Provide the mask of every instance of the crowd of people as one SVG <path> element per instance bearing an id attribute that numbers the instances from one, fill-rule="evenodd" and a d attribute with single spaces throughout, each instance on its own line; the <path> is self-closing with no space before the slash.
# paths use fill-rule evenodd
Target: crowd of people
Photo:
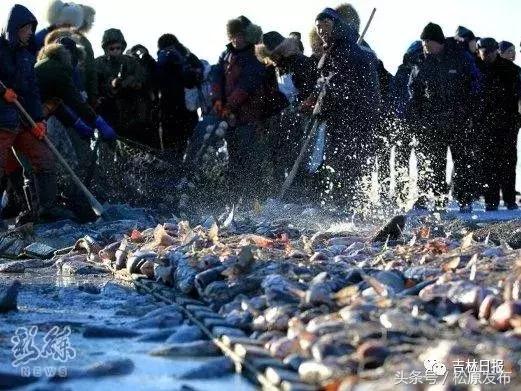
<path id="1" fill-rule="evenodd" d="M 113 149 L 121 139 L 166 152 L 181 174 L 188 175 L 198 128 L 210 121 L 228 123 L 225 137 L 229 156 L 227 179 L 231 193 L 247 198 L 277 187 L 284 181 L 310 128 L 314 133 L 307 160 L 301 165 L 295 185 L 303 196 L 347 206 L 362 198 L 362 182 L 377 166 L 382 197 L 389 197 L 391 148 L 395 148 L 395 166 L 407 172 L 412 149 L 417 155 L 419 197 L 413 206 L 426 209 L 429 199 L 434 199 L 436 208 L 445 208 L 450 190 L 446 178 L 447 152 L 450 147 L 454 165 L 452 192 L 462 212 L 471 212 L 472 202 L 484 195 L 487 211 L 498 210 L 501 195 L 507 209 L 517 209 L 515 183 L 516 147 L 520 116 L 521 81 L 514 44 L 489 37 L 476 37 L 472 31 L 460 25 L 453 37 L 446 37 L 440 26 L 430 22 L 409 47 L 395 75 L 391 74 L 360 34 L 360 18 L 350 3 L 318 12 L 309 38 L 312 54 L 305 56 L 301 33 L 295 32 L 286 37 L 275 31 L 265 32 L 244 15 L 227 21 L 226 30 L 229 41 L 217 64 L 211 65 L 197 57 L 170 32 L 158 38 L 157 59 L 140 43 L 128 49 L 123 32 L 115 28 L 106 29 L 101 44 L 105 55 L 96 58 L 87 35 L 94 21 L 95 10 L 88 6 L 56 0 L 50 3 L 47 16 L 49 26 L 39 31 L 37 18 L 23 5 L 13 6 L 0 39 L 0 174 L 3 186 L 26 192 L 27 205 L 18 220 L 56 218 L 64 213 L 55 203 L 58 191 L 56 161 L 43 139 L 47 136 L 59 146 L 65 144 L 73 147 L 65 155 L 74 154 L 80 179 L 92 168 L 93 140 L 101 140 Z M 34 127 L 21 116 L 15 101 L 19 101 L 36 123 Z M 398 198 L 408 194 L 407 181 L 396 180 Z M 264 185 L 259 174 L 270 166 L 272 187 Z M 70 199 L 82 199 L 77 190 L 71 190 Z"/>

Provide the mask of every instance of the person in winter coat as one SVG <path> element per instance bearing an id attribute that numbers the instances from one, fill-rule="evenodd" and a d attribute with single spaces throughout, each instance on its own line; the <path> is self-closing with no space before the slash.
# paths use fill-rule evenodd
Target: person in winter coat
<path id="1" fill-rule="evenodd" d="M 157 63 L 155 59 L 151 56 L 147 48 L 141 44 L 137 44 L 128 50 L 125 54 L 129 56 L 134 57 L 140 64 L 145 72 L 146 82 L 145 81 L 146 88 L 149 92 L 152 101 L 157 100 L 159 95 L 157 75 Z"/>
<path id="2" fill-rule="evenodd" d="M 376 152 L 375 156 L 378 160 L 378 172 L 380 188 L 380 192 L 383 198 L 389 198 L 390 182 L 390 158 L 392 138 L 391 132 L 390 103 L 390 87 L 392 79 L 392 75 L 386 70 L 382 61 L 377 58 L 377 69 L 379 82 L 381 103 L 378 105 L 380 117 L 377 121 L 378 125 L 375 136 L 376 144 L 375 148 Z M 360 18 L 355 8 L 349 3 L 342 3 L 334 9 L 340 17 L 359 37 L 360 31 Z M 371 54 L 377 57 L 366 41 L 361 41 L 361 47 L 373 53 Z M 311 34 L 317 34 L 316 31 Z"/>
<path id="3" fill-rule="evenodd" d="M 150 136 L 145 130 L 145 121 L 147 117 L 144 93 L 145 74 L 140 64 L 132 57 L 123 54 L 127 44 L 120 30 L 112 28 L 105 31 L 103 35 L 102 44 L 105 54 L 95 59 L 99 87 L 100 99 L 99 112 L 116 131 L 120 135 L 139 142 L 147 143 Z"/>
<path id="4" fill-rule="evenodd" d="M 474 58 L 477 54 L 477 38 L 472 31 L 467 28 L 463 26 L 458 26 L 454 38 L 461 46 L 464 50 L 468 51 Z"/>
<path id="5" fill-rule="evenodd" d="M 430 22 L 424 29 L 421 35 L 425 56 L 423 60 L 413 68 L 409 83 L 410 102 L 409 109 L 416 128 L 415 135 L 419 143 L 417 150 L 420 167 L 419 188 L 422 196 L 417 205 L 421 208 L 425 207 L 425 197 L 430 190 L 437 199 L 437 207 L 444 207 L 448 190 L 445 178 L 447 149 L 450 145 L 455 168 L 454 187 L 455 197 L 458 201 L 462 212 L 469 212 L 477 187 L 475 172 L 476 164 L 476 149 L 474 143 L 475 135 L 471 134 L 469 121 L 480 86 L 480 76 L 474 61 L 469 52 L 464 50 L 452 39 L 446 39 L 440 26 Z"/>
<path id="6" fill-rule="evenodd" d="M 93 152 L 90 145 L 91 139 L 94 135 L 94 129 L 98 129 L 101 138 L 109 141 L 116 139 L 116 133 L 92 108 L 84 99 L 74 80 L 74 72 L 82 58 L 83 54 L 72 39 L 67 37 L 61 37 L 54 43 L 50 43 L 41 49 L 35 69 L 37 79 L 43 101 L 46 107 L 52 108 L 48 115 L 52 116 L 49 120 L 49 137 L 75 169 L 76 173 L 84 182 L 87 177 L 88 170 L 93 170 Z M 63 184 L 62 189 L 65 193 L 72 209 L 80 219 L 90 219 L 95 218 L 86 199 L 77 187 L 68 182 Z M 63 127 L 75 130 L 62 132 Z M 56 124 L 56 119 L 62 123 Z"/>
<path id="7" fill-rule="evenodd" d="M 233 129 L 229 130 L 227 138 L 229 157 L 229 176 L 230 192 L 250 198 L 258 187 L 255 182 L 261 169 L 262 159 L 258 151 L 260 149 L 257 125 L 263 118 L 264 113 L 263 98 L 263 87 L 267 79 L 265 67 L 256 57 L 254 45 L 260 42 L 262 34 L 261 29 L 244 16 L 230 20 L 227 24 L 227 33 L 230 41 L 212 72 L 212 104 L 214 113 L 220 118 L 227 120 Z"/>
<path id="8" fill-rule="evenodd" d="M 28 159 L 35 173 L 36 187 L 40 202 L 39 216 L 43 218 L 50 217 L 53 213 L 56 194 L 56 183 L 55 162 L 51 152 L 42 140 L 46 134 L 46 127 L 39 90 L 34 70 L 35 59 L 34 54 L 34 35 L 37 25 L 37 21 L 33 14 L 25 7 L 20 5 L 16 5 L 11 9 L 5 28 L 0 38 L 0 79 L 5 86 L 0 89 L 0 166 L 0 177 L 10 173 L 7 169 L 8 162 L 11 170 L 17 169 L 17 165 L 12 163 L 11 146 Z M 14 103 L 17 98 L 37 124 L 32 128 L 22 117 Z"/>
<path id="9" fill-rule="evenodd" d="M 98 103 L 98 88 L 97 75 L 92 46 L 86 35 L 92 27 L 95 17 L 95 11 L 92 7 L 80 4 L 69 2 L 66 3 L 60 0 L 54 0 L 50 2 L 47 12 L 47 19 L 50 25 L 37 33 L 35 37 L 36 45 L 36 52 L 40 50 L 46 43 L 46 38 L 49 34 L 58 29 L 62 29 L 69 30 L 69 32 L 77 44 L 82 46 L 85 52 L 85 57 L 79 69 L 79 76 L 81 84 L 80 88 L 86 96 L 88 103 L 95 108 Z M 52 37 L 51 42 L 55 41 L 57 37 Z"/>
<path id="10" fill-rule="evenodd" d="M 159 88 L 157 72 L 157 62 L 149 53 L 148 49 L 145 46 L 138 44 L 127 50 L 126 55 L 135 58 L 139 63 L 144 71 L 145 79 L 143 86 L 143 96 L 146 107 L 146 117 L 144 121 L 146 128 L 145 132 L 149 135 L 150 138 L 146 144 L 154 148 L 159 149 L 161 148 L 159 129 L 160 125 L 159 96 Z"/>
<path id="11" fill-rule="evenodd" d="M 502 58 L 512 61 L 515 61 L 516 57 L 516 49 L 514 44 L 510 42 L 506 41 L 500 41 L 498 45 L 499 49 L 499 53 Z"/>
<path id="12" fill-rule="evenodd" d="M 299 46 L 299 42 L 294 38 L 285 38 L 277 32 L 269 32 L 263 35 L 262 44 L 257 45 L 256 49 L 257 55 L 261 61 L 270 61 L 276 68 L 279 76 L 288 75 L 291 79 L 293 85 L 296 91 L 296 103 L 300 103 L 311 94 L 316 84 L 318 77 L 316 67 L 313 61 L 302 53 Z"/>
<path id="13" fill-rule="evenodd" d="M 484 132 L 484 137 L 481 143 L 481 153 L 486 210 L 493 211 L 498 209 L 501 189 L 505 206 L 510 210 L 518 209 L 515 198 L 516 167 L 517 161 L 517 139 L 520 122 L 520 116 L 518 110 L 518 104 L 521 97 L 521 89 L 520 68 L 511 61 L 503 58 L 498 54 L 498 43 L 492 38 L 483 38 L 478 41 L 478 51 L 480 59 L 477 64 L 483 76 L 483 87 L 480 96 L 481 100 L 479 122 Z"/>
<path id="14" fill-rule="evenodd" d="M 163 133 L 163 141 L 165 148 L 174 150 L 175 161 L 181 162 L 189 140 L 198 121 L 197 111 L 188 109 L 186 104 L 185 89 L 200 88 L 203 77 L 203 66 L 197 56 L 192 53 L 172 34 L 163 34 L 158 41 L 158 52 L 157 75 L 160 93 L 160 116 Z"/>
<path id="15" fill-rule="evenodd" d="M 259 42 L 255 26 L 249 20 L 245 21 L 239 18 L 228 21 L 227 31 L 230 43 L 221 55 L 217 64 L 212 73 L 212 97 L 214 112 L 222 118 L 232 113 L 238 125 L 251 124 L 262 118 L 262 109 L 259 104 L 262 98 L 259 92 L 265 78 L 265 72 L 263 64 L 259 62 L 255 55 L 254 45 Z"/>
<path id="16" fill-rule="evenodd" d="M 285 38 L 279 32 L 272 31 L 263 35 L 262 43 L 256 46 L 256 52 L 260 61 L 273 67 L 275 71 L 279 86 L 279 90 L 285 95 L 290 105 L 282 111 L 271 131 L 272 137 L 272 160 L 275 180 L 279 188 L 286 176 L 290 170 L 298 155 L 305 126 L 304 122 L 307 117 L 297 110 L 298 106 L 313 92 L 318 78 L 315 62 L 301 52 L 299 41 L 294 38 Z M 286 107 L 287 103 L 280 100 L 280 107 Z M 303 189 L 298 189 L 301 196 Z M 300 183 L 302 178 L 298 178 Z"/>
<path id="17" fill-rule="evenodd" d="M 345 23 L 360 36 L 360 18 L 357 11 L 351 3 L 343 3 L 333 9 Z M 382 61 L 378 59 L 378 72 L 380 88 L 381 89 L 380 94 L 383 99 L 388 95 L 390 84 L 393 76 L 386 70 Z M 323 43 L 315 29 L 313 29 L 310 34 L 310 41 L 313 53 L 317 59 L 317 64 L 323 52 Z M 360 44 L 367 49 L 372 50 L 368 43 L 365 40 Z"/>
<path id="18" fill-rule="evenodd" d="M 329 191 L 329 196 L 336 201 L 343 201 L 354 207 L 360 200 L 360 181 L 368 172 L 368 163 L 374 155 L 374 134 L 379 116 L 379 108 L 381 101 L 377 67 L 377 59 L 375 54 L 357 45 L 358 33 L 347 24 L 334 9 L 326 8 L 316 17 L 315 23 L 318 34 L 324 43 L 324 54 L 319 64 L 319 70 L 325 86 L 325 93 L 321 108 L 321 114 L 327 127 L 322 173 L 326 181 L 326 192 Z M 308 103 L 313 104 L 317 96 L 312 96 L 302 105 L 304 109 Z"/>
<path id="19" fill-rule="evenodd" d="M 43 47 L 39 54 L 35 69 L 38 84 L 40 89 L 42 100 L 45 101 L 57 98 L 59 99 L 78 116 L 74 124 L 74 128 L 84 137 L 88 139 L 93 136 L 95 128 L 99 129 L 102 137 L 109 139 L 115 138 L 115 133 L 84 99 L 77 85 L 74 80 L 74 70 L 77 66 L 82 54 L 74 42 L 69 38 L 61 38 L 55 43 L 50 44 Z"/>

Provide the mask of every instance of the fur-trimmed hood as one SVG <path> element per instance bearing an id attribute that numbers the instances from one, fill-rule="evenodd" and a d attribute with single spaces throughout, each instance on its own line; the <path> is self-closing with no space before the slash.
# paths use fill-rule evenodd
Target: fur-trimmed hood
<path id="1" fill-rule="evenodd" d="M 349 3 L 343 3 L 333 9 L 339 15 L 343 22 L 347 24 L 351 29 L 359 33 L 360 25 L 360 19 L 358 14 L 355 8 Z M 314 26 L 309 35 L 309 40 L 313 55 L 320 56 L 323 54 L 324 45 L 321 39 L 316 31 Z"/>
<path id="2" fill-rule="evenodd" d="M 72 58 L 70 52 L 62 45 L 57 43 L 53 43 L 43 47 L 38 54 L 37 65 L 42 62 L 46 60 L 54 60 L 59 62 L 69 67 L 72 67 Z"/>
<path id="3" fill-rule="evenodd" d="M 75 41 L 76 45 L 81 45 L 82 35 L 77 29 L 71 28 L 60 28 L 52 31 L 47 34 L 45 38 L 44 44 L 45 46 L 50 44 L 55 43 L 61 38 L 67 37 Z"/>
<path id="4" fill-rule="evenodd" d="M 45 49 L 49 46 L 56 45 L 61 38 L 69 38 L 73 40 L 76 44 L 76 52 L 77 58 L 79 62 L 83 62 L 86 58 L 87 54 L 85 48 L 82 44 L 83 35 L 73 28 L 62 28 L 51 31 L 46 37 L 44 47 L 40 51 L 40 53 Z M 40 54 L 39 54 L 37 59 L 40 59 Z M 54 49 L 50 49 L 52 53 Z M 58 45 L 62 47 L 64 46 Z"/>
<path id="5" fill-rule="evenodd" d="M 309 41 L 311 49 L 313 55 L 320 57 L 323 54 L 324 50 L 324 44 L 322 40 L 319 36 L 314 27 L 310 32 L 309 35 Z"/>
<path id="6" fill-rule="evenodd" d="M 85 47 L 83 46 L 82 42 L 85 38 L 83 34 L 76 29 L 72 28 L 62 28 L 51 31 L 49 34 L 47 34 L 44 45 L 45 46 L 55 43 L 62 38 L 69 38 L 73 40 L 76 44 L 76 48 L 78 52 L 78 59 L 81 63 L 87 56 Z"/>

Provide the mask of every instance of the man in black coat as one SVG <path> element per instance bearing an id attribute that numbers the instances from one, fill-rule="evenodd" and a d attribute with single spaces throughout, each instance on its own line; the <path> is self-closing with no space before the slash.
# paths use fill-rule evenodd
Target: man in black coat
<path id="1" fill-rule="evenodd" d="M 362 179 L 369 172 L 369 164 L 374 155 L 374 132 L 379 118 L 380 88 L 377 69 L 378 65 L 377 59 L 373 52 L 358 45 L 358 33 L 345 23 L 336 11 L 327 7 L 317 16 L 315 24 L 318 34 L 324 43 L 325 51 L 319 63 L 319 71 L 324 81 L 328 79 L 325 97 L 322 103 L 321 114 L 327 126 L 327 135 L 322 173 L 326 183 L 324 188 L 326 195 L 336 201 L 343 201 L 351 206 L 356 206 L 363 196 L 360 192 Z"/>
<path id="2" fill-rule="evenodd" d="M 173 149 L 177 159 L 180 162 L 185 152 L 187 144 L 198 121 L 197 112 L 188 110 L 185 99 L 185 88 L 192 88 L 199 87 L 203 79 L 203 66 L 198 57 L 192 53 L 172 34 L 163 34 L 158 41 L 157 79 L 161 96 L 160 101 L 161 121 L 163 132 L 163 141 L 166 148 Z"/>
<path id="3" fill-rule="evenodd" d="M 520 121 L 518 109 L 518 103 L 521 96 L 521 89 L 520 68 L 511 61 L 501 57 L 498 52 L 498 43 L 492 38 L 483 38 L 478 41 L 479 60 L 478 65 L 483 77 L 483 90 L 481 96 L 481 110 L 479 118 L 479 122 L 484 133 L 484 139 L 482 145 L 482 165 L 486 210 L 490 211 L 497 210 L 500 199 L 500 190 L 502 191 L 504 204 L 509 210 L 518 209 L 515 199 L 515 172 L 517 161 L 517 138 Z"/>
<path id="4" fill-rule="evenodd" d="M 410 102 L 409 111 L 410 117 L 415 123 L 415 135 L 419 144 L 417 150 L 419 165 L 419 177 L 418 184 L 421 198 L 418 207 L 425 207 L 423 200 L 431 191 L 436 199 L 436 207 L 444 207 L 448 190 L 446 182 L 446 162 L 447 150 L 450 145 L 455 168 L 454 187 L 455 197 L 459 202 L 461 211 L 469 211 L 476 192 L 475 173 L 476 162 L 470 127 L 470 114 L 479 89 L 479 72 L 471 55 L 450 38 L 446 39 L 440 26 L 430 22 L 424 29 L 421 35 L 425 58 L 413 68 L 409 83 Z"/>

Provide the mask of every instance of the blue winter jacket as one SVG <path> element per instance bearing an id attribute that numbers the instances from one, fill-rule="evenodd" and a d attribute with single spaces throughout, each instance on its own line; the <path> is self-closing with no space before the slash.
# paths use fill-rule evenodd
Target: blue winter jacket
<path id="1" fill-rule="evenodd" d="M 12 89 L 17 93 L 19 101 L 25 108 L 35 121 L 39 121 L 43 119 L 43 114 L 40 96 L 35 74 L 34 67 L 36 60 L 33 51 L 34 40 L 32 40 L 28 46 L 21 46 L 18 39 L 18 30 L 25 25 L 32 24 L 33 32 L 36 31 L 37 21 L 33 14 L 25 7 L 20 5 L 14 5 L 10 12 L 6 26 L 0 38 L 0 79 L 7 87 Z M 14 132 L 19 131 L 21 123 L 20 114 L 14 104 L 10 104 L 0 97 L 0 129 L 6 129 Z"/>

